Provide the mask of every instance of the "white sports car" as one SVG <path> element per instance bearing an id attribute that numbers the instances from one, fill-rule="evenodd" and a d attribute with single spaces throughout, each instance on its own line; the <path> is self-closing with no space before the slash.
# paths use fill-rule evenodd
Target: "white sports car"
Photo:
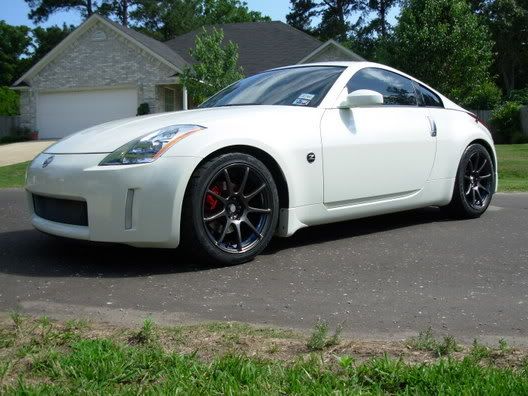
<path id="1" fill-rule="evenodd" d="M 34 226 L 43 232 L 69 238 L 122 243 L 140 247 L 174 248 L 181 244 L 190 248 L 204 259 L 227 263 L 239 263 L 251 259 L 266 247 L 273 235 L 288 237 L 303 227 L 434 205 L 448 208 L 459 216 L 470 218 L 479 217 L 487 209 L 497 185 L 497 161 L 491 134 L 477 118 L 420 81 L 386 66 L 364 62 L 331 62 L 273 69 L 238 81 L 207 100 L 196 110 L 157 114 L 110 122 L 79 132 L 60 141 L 35 158 L 28 171 L 26 187 Z"/>

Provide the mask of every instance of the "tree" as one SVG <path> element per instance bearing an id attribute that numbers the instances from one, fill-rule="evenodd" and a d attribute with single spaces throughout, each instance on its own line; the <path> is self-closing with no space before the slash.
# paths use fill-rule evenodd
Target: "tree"
<path id="1" fill-rule="evenodd" d="M 7 87 L 0 86 L 0 115 L 4 115 L 11 116 L 19 114 L 19 94 L 12 90 Z"/>
<path id="2" fill-rule="evenodd" d="M 288 22 L 293 26 L 307 32 L 318 36 L 322 39 L 335 39 L 341 41 L 346 40 L 350 31 L 360 26 L 363 21 L 360 12 L 365 9 L 365 5 L 364 0 L 323 0 L 319 1 L 303 0 L 290 0 L 291 6 L 291 11 L 286 17 Z M 320 22 L 316 28 L 311 28 L 312 19 L 316 17 L 320 17 Z M 355 22 L 351 22 L 352 15 L 358 15 Z"/>
<path id="3" fill-rule="evenodd" d="M 385 39 L 388 35 L 390 29 L 390 25 L 387 20 L 390 9 L 397 5 L 401 3 L 401 0 L 368 0 L 367 6 L 370 11 L 375 13 L 376 17 L 369 23 L 369 27 L 372 31 L 376 32 L 378 36 Z"/>
<path id="4" fill-rule="evenodd" d="M 38 27 L 32 30 L 33 40 L 31 45 L 33 48 L 33 52 L 31 58 L 31 64 L 35 64 L 64 39 L 69 34 L 76 28 L 72 25 L 63 24 L 62 28 L 57 25 L 46 28 Z"/>
<path id="5" fill-rule="evenodd" d="M 238 46 L 231 41 L 224 45 L 224 32 L 220 29 L 213 28 L 209 31 L 204 28 L 202 33 L 197 35 L 194 48 L 190 50 L 190 54 L 196 62 L 193 66 L 185 69 L 181 77 L 183 85 L 187 88 L 194 104 L 200 103 L 220 90 L 243 77 L 242 70 L 238 65 Z"/>
<path id="6" fill-rule="evenodd" d="M 203 26 L 225 23 L 230 23 L 264 21 L 270 21 L 269 17 L 263 16 L 260 12 L 250 11 L 246 3 L 238 0 L 134 0 L 135 9 L 130 12 L 130 19 L 134 21 L 137 28 L 143 32 L 147 33 L 160 40 L 168 40 Z"/>
<path id="7" fill-rule="evenodd" d="M 390 52 L 390 63 L 395 66 L 421 79 L 462 104 L 469 98 L 474 96 L 476 91 L 481 84 L 489 82 L 491 78 L 489 72 L 493 57 L 492 49 L 493 43 L 487 28 L 479 17 L 473 13 L 468 3 L 464 0 L 407 0 L 402 10 L 398 25 L 395 29 L 393 42 Z"/>
<path id="8" fill-rule="evenodd" d="M 53 13 L 61 11 L 76 11 L 85 19 L 96 13 L 106 16 L 116 15 L 123 25 L 127 25 L 128 13 L 128 6 L 129 0 L 24 0 L 30 8 L 30 12 L 27 16 L 35 23 L 40 23 L 46 21 Z"/>
<path id="9" fill-rule="evenodd" d="M 0 21 L 0 85 L 10 85 L 21 73 L 21 67 L 23 62 L 20 57 L 29 55 L 29 47 L 31 42 L 31 38 L 29 34 L 31 28 L 24 26 L 13 26 L 8 24 L 4 21 Z"/>
<path id="10" fill-rule="evenodd" d="M 483 16 L 488 25 L 495 43 L 495 50 L 497 54 L 495 61 L 495 69 L 501 78 L 501 84 L 508 95 L 516 88 L 528 84 L 528 77 L 525 66 L 528 61 L 528 0 L 502 0 L 486 1 L 482 0 L 477 8 L 476 5 L 474 10 Z"/>

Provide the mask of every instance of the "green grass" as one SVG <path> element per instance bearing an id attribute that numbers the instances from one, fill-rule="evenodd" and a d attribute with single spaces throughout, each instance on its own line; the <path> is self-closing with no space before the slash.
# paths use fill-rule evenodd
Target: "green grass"
<path id="1" fill-rule="evenodd" d="M 25 179 L 25 174 L 28 166 L 30 162 L 24 162 L 16 164 L 0 167 L 0 188 L 12 188 L 23 187 Z"/>
<path id="2" fill-rule="evenodd" d="M 499 161 L 498 167 L 499 171 L 499 191 L 528 191 L 528 144 L 519 144 L 517 145 L 497 145 L 496 148 L 497 154 Z"/>
<path id="3" fill-rule="evenodd" d="M 246 325 L 219 324 L 184 326 L 166 328 L 155 325 L 151 320 L 146 320 L 141 328 L 136 330 L 89 324 L 83 321 L 55 322 L 45 317 L 34 320 L 15 313 L 10 316 L 10 323 L 0 325 L 0 394 L 53 395 L 81 394 L 86 395 L 178 394 L 187 395 L 238 395 L 242 394 L 265 395 L 389 394 L 414 395 L 442 394 L 447 395 L 471 394 L 494 395 L 513 395 L 528 394 L 528 364 L 499 365 L 484 360 L 501 351 L 484 346 L 475 341 L 472 347 L 466 348 L 464 356 L 435 358 L 427 354 L 422 361 L 409 362 L 383 354 L 361 360 L 349 353 L 333 350 L 329 353 L 298 350 L 310 338 L 288 331 L 283 334 L 286 338 L 273 338 L 273 357 L 264 357 L 254 352 L 268 337 L 281 336 L 281 332 L 261 332 L 256 328 Z M 169 340 L 175 331 L 186 335 L 187 343 L 198 341 L 217 345 L 218 335 L 237 334 L 246 347 L 243 351 L 222 351 L 206 358 L 201 357 L 198 350 L 183 353 L 174 349 Z M 457 350 L 455 339 L 439 343 L 429 329 L 416 338 L 416 347 L 427 349 L 440 345 Z M 283 360 L 274 357 L 285 347 L 278 342 L 295 339 L 288 349 L 296 351 L 291 359 Z M 323 339 L 328 339 L 328 327 L 323 331 L 319 325 L 314 327 L 314 333 L 324 334 Z M 503 342 L 499 347 L 505 351 L 510 347 Z M 412 356 L 416 357 L 416 351 L 411 349 Z"/>

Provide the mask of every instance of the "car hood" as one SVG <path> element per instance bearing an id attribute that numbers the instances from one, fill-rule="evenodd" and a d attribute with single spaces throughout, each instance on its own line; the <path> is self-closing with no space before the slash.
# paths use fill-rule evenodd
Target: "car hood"
<path id="1" fill-rule="evenodd" d="M 109 153 L 110 153 L 127 143 L 140 137 L 165 127 L 178 124 L 188 124 L 199 125 L 211 129 L 222 127 L 236 128 L 243 127 L 247 133 L 247 127 L 251 125 L 259 125 L 263 122 L 269 123 L 276 119 L 278 113 L 291 113 L 291 117 L 302 116 L 302 112 L 316 110 L 312 108 L 288 106 L 238 106 L 236 107 L 222 107 L 156 114 L 113 121 L 88 128 L 67 137 L 46 149 L 44 153 L 53 154 Z"/>

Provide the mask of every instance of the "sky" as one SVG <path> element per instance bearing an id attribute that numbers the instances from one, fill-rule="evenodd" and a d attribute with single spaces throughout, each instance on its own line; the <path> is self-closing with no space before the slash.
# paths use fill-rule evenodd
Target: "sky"
<path id="1" fill-rule="evenodd" d="M 8 24 L 15 25 L 21 25 L 36 26 L 26 17 L 29 12 L 29 8 L 24 0 L 0 0 L 1 7 L 0 10 L 0 20 L 5 20 Z M 259 11 L 266 15 L 270 16 L 274 20 L 280 20 L 285 21 L 286 14 L 289 13 L 289 0 L 245 0 L 251 10 Z M 62 25 L 64 23 L 78 25 L 82 21 L 77 12 L 58 12 L 53 15 L 44 23 L 40 24 L 40 26 Z"/>

